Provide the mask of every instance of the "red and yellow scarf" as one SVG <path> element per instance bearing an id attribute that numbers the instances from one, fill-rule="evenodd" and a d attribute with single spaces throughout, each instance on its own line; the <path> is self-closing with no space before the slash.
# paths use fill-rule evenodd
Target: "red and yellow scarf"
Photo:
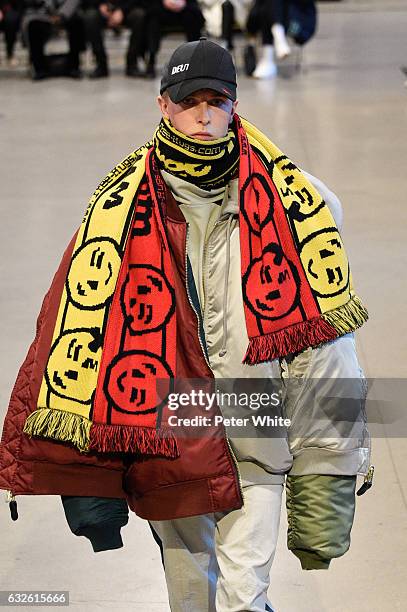
<path id="1" fill-rule="evenodd" d="M 108 175 L 92 196 L 78 234 L 61 299 L 51 347 L 35 411 L 28 416 L 24 428 L 25 433 L 70 442 L 83 452 L 129 452 L 141 455 L 178 456 L 178 447 L 173 432 L 160 425 L 167 395 L 176 376 L 176 300 L 170 254 L 162 212 L 165 205 L 165 186 L 159 170 L 163 168 L 208 189 L 227 183 L 238 168 L 240 201 L 239 219 L 243 300 L 249 343 L 244 362 L 253 365 L 318 345 L 356 329 L 367 320 L 367 312 L 353 290 L 349 266 L 342 240 L 329 209 L 319 194 L 296 166 L 254 126 L 235 115 L 233 125 L 226 137 L 215 141 L 200 141 L 184 136 L 166 121 L 161 122 L 153 140 L 131 154 Z"/>

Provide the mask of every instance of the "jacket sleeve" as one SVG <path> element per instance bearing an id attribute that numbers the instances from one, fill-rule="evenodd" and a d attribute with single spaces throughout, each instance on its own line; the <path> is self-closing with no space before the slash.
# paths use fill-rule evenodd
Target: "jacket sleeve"
<path id="1" fill-rule="evenodd" d="M 343 336 L 314 348 L 310 348 L 281 363 L 284 391 L 284 415 L 291 423 L 288 429 L 288 441 L 293 460 L 290 475 L 324 474 L 337 475 L 366 475 L 369 468 L 371 448 L 371 442 L 365 407 L 367 391 L 367 382 L 358 361 L 353 332 Z"/>
<path id="2" fill-rule="evenodd" d="M 285 416 L 292 421 L 288 431 L 288 440 L 293 463 L 286 481 L 286 500 L 288 523 L 287 546 L 299 559 L 303 569 L 327 569 L 331 559 L 342 555 L 348 550 L 355 509 L 355 488 L 357 474 L 367 474 L 370 460 L 370 440 L 364 408 L 366 388 L 363 374 L 357 360 L 353 334 L 348 334 L 333 341 L 303 352 L 286 361 L 284 375 L 289 377 L 285 379 L 286 396 L 284 403 Z"/>
<path id="3" fill-rule="evenodd" d="M 127 502 L 123 499 L 95 497 L 61 496 L 61 499 L 69 527 L 74 535 L 87 537 L 90 541 L 95 552 L 117 549 L 123 546 L 121 534 L 121 528 L 127 524 L 129 514 Z"/>
<path id="4" fill-rule="evenodd" d="M 288 431 L 289 448 L 293 456 L 293 464 L 286 480 L 286 504 L 288 524 L 287 546 L 300 561 L 303 570 L 328 569 L 331 559 L 342 556 L 349 548 L 355 510 L 355 491 L 357 474 L 366 474 L 369 468 L 371 447 L 365 408 L 367 384 L 357 357 L 354 334 L 350 333 L 333 341 L 288 357 L 282 365 L 286 391 L 284 406 L 285 416 L 292 421 Z M 337 197 L 319 180 L 304 172 L 306 176 L 324 198 L 340 232 L 343 224 L 342 207 Z"/>
<path id="5" fill-rule="evenodd" d="M 342 556 L 348 549 L 350 545 L 350 534 L 353 523 L 355 508 L 355 494 L 356 476 L 319 475 L 288 476 L 286 482 L 286 501 L 288 525 L 287 538 L 287 546 L 300 561 L 303 570 L 320 569 L 328 569 L 331 559 Z"/>
<path id="6" fill-rule="evenodd" d="M 370 457 L 370 441 L 362 408 L 364 400 L 364 387 L 356 357 L 353 333 L 299 354 L 288 364 L 289 378 L 286 382 L 286 400 L 284 404 L 286 415 L 292 421 L 288 431 L 288 440 L 293 463 L 286 480 L 286 502 L 288 523 L 287 546 L 299 559 L 303 569 L 328 569 L 331 559 L 342 555 L 348 550 L 355 509 L 355 489 L 357 473 L 367 473 Z"/>

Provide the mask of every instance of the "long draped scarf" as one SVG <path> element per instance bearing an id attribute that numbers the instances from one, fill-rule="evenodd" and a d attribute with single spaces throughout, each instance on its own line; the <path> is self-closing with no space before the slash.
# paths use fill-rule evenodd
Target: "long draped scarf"
<path id="1" fill-rule="evenodd" d="M 167 121 L 160 122 L 153 140 L 131 154 L 104 179 L 91 198 L 78 234 L 61 298 L 51 346 L 35 411 L 28 416 L 24 428 L 25 433 L 68 442 L 83 452 L 130 452 L 142 455 L 178 456 L 179 450 L 173 432 L 161 425 L 167 397 L 176 376 L 176 294 L 163 212 L 166 194 L 160 168 L 210 189 L 226 183 L 238 170 L 240 201 L 239 216 L 242 290 L 249 345 L 243 362 L 253 365 L 321 344 L 354 330 L 367 320 L 367 311 L 355 293 L 343 242 L 327 205 L 294 163 L 255 127 L 235 114 L 232 127 L 225 138 L 209 142 L 185 137 Z"/>

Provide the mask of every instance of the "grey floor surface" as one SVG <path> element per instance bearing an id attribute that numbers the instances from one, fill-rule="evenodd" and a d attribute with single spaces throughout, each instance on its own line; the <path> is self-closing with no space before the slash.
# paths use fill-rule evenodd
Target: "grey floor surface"
<path id="1" fill-rule="evenodd" d="M 319 34 L 305 50 L 301 71 L 296 73 L 289 67 L 274 81 L 257 82 L 241 76 L 239 84 L 239 111 L 266 132 L 297 163 L 326 182 L 341 198 L 345 216 L 344 238 L 350 255 L 356 287 L 370 309 L 371 320 L 358 334 L 359 353 L 368 377 L 407 377 L 406 266 L 407 89 L 399 66 L 407 63 L 407 2 L 367 0 L 321 4 Z M 26 79 L 24 66 L 12 72 L 0 66 L 0 197 L 1 201 L 0 316 L 1 357 L 0 378 L 0 415 L 4 415 L 12 385 L 34 331 L 34 324 L 40 303 L 64 248 L 79 223 L 91 191 L 113 165 L 150 136 L 160 116 L 154 101 L 159 81 L 131 81 L 122 76 L 123 40 L 109 40 L 114 75 L 108 80 L 73 82 L 64 78 L 35 84 Z M 126 612 L 168 612 L 166 589 L 158 551 L 145 522 L 132 515 L 129 525 L 123 531 L 125 548 L 95 555 L 84 538 L 76 538 L 68 531 L 59 497 L 19 497 L 20 520 L 12 524 L 6 504 L 0 505 L 0 589 L 70 590 L 71 608 L 79 612 L 107 610 Z M 407 610 L 407 448 L 405 439 L 386 436 L 386 427 L 372 444 L 376 474 L 373 489 L 358 499 L 350 551 L 326 571 L 304 572 L 285 544 L 286 519 L 283 513 L 279 544 L 272 572 L 270 595 L 278 612 L 391 612 Z M 166 39 L 160 57 L 161 65 L 179 39 Z M 241 63 L 239 48 L 236 63 Z"/>

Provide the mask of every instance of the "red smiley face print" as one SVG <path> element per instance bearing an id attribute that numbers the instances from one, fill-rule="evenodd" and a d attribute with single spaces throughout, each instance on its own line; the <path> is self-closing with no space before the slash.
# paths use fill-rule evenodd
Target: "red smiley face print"
<path id="1" fill-rule="evenodd" d="M 293 263 L 284 256 L 281 247 L 275 243 L 270 243 L 264 250 L 261 258 L 254 259 L 243 278 L 243 293 L 246 304 L 257 317 L 274 320 L 287 315 L 297 306 L 299 298 L 299 286 L 300 280 L 298 272 Z"/>
<path id="2" fill-rule="evenodd" d="M 123 284 L 121 292 L 121 306 L 125 320 L 131 335 L 137 335 L 157 331 L 166 325 L 175 311 L 175 292 L 161 271 L 153 266 L 135 264 L 129 266 L 129 272 Z"/>
<path id="3" fill-rule="evenodd" d="M 168 379 L 168 389 L 173 375 L 167 363 L 158 356 L 147 351 L 128 351 L 116 357 L 107 368 L 104 385 L 105 394 L 116 410 L 123 413 L 132 414 L 145 414 L 153 412 L 165 404 L 166 396 L 162 401 L 163 391 L 162 381 Z M 160 381 L 160 394 L 157 393 L 158 381 Z"/>

